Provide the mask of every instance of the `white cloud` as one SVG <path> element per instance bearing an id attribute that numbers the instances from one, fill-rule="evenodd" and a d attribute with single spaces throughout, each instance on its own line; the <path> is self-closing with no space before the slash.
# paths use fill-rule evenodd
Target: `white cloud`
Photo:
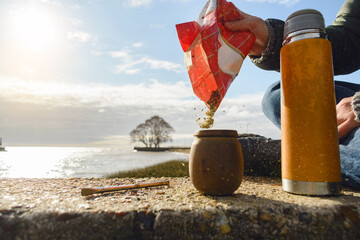
<path id="1" fill-rule="evenodd" d="M 130 7 L 134 8 L 139 7 L 144 7 L 148 6 L 154 2 L 153 0 L 128 0 L 124 1 L 124 7 Z M 159 0 L 162 2 L 168 1 L 175 2 L 188 2 L 193 0 Z"/>
<path id="2" fill-rule="evenodd" d="M 172 71 L 178 73 L 185 72 L 183 65 L 164 60 L 158 60 L 147 56 L 143 56 L 140 54 L 135 54 L 133 49 L 141 48 L 144 44 L 141 42 L 136 42 L 131 45 L 131 47 L 126 47 L 121 50 L 117 51 L 111 51 L 107 53 L 114 58 L 118 58 L 122 60 L 122 63 L 115 66 L 115 72 L 120 73 L 132 75 L 139 73 L 146 68 L 154 69 L 156 70 L 163 69 L 168 71 Z"/>
<path id="3" fill-rule="evenodd" d="M 126 0 L 124 4 L 126 5 L 124 6 L 131 7 L 138 7 L 147 6 L 151 4 L 152 2 L 152 0 Z"/>
<path id="4" fill-rule="evenodd" d="M 141 72 L 141 69 L 137 68 L 129 68 L 131 69 L 126 69 L 122 72 L 128 75 L 135 75 Z"/>
<path id="5" fill-rule="evenodd" d="M 97 56 L 103 55 L 104 53 L 100 51 L 95 51 L 94 50 L 90 51 L 91 54 Z"/>
<path id="6" fill-rule="evenodd" d="M 125 51 L 113 51 L 108 53 L 114 58 L 125 58 L 129 57 L 129 53 Z"/>
<path id="7" fill-rule="evenodd" d="M 121 50 L 117 51 L 112 51 L 108 52 L 109 55 L 114 58 L 118 58 L 122 60 L 123 64 L 127 65 L 128 64 L 134 61 L 133 58 L 134 54 L 132 49 L 135 48 L 139 48 L 137 47 L 132 46 L 132 48 L 130 47 L 126 47 Z"/>
<path id="8" fill-rule="evenodd" d="M 62 6 L 61 2 L 53 0 L 41 0 L 41 2 L 54 6 L 58 7 L 62 7 Z"/>
<path id="9" fill-rule="evenodd" d="M 135 74 L 140 72 L 141 70 L 139 66 L 144 65 L 150 68 L 151 69 L 155 69 L 157 70 L 162 69 L 179 73 L 184 71 L 184 67 L 182 65 L 168 61 L 161 60 L 157 60 L 147 57 L 143 57 L 139 60 L 138 60 L 116 66 L 116 71 L 117 73 L 121 73 L 130 74 L 130 73 Z M 117 53 L 118 57 L 121 54 Z"/>
<path id="10" fill-rule="evenodd" d="M 83 25 L 83 21 L 79 19 L 71 18 L 69 20 L 70 23 L 76 26 L 78 26 Z"/>
<path id="11" fill-rule="evenodd" d="M 166 25 L 164 24 L 150 24 L 150 28 L 157 29 L 161 29 L 165 28 Z"/>
<path id="12" fill-rule="evenodd" d="M 75 31 L 77 32 L 68 32 L 67 35 L 68 39 L 75 40 L 79 42 L 84 43 L 89 42 L 92 38 L 92 36 L 88 33 L 80 31 Z"/>
<path id="13" fill-rule="evenodd" d="M 150 5 L 155 2 L 155 0 L 125 0 L 123 4 L 124 7 L 129 7 L 133 8 L 140 7 L 146 7 Z M 176 3 L 180 2 L 185 3 L 194 0 L 158 0 L 156 1 L 164 2 L 176 2 Z"/>
<path id="14" fill-rule="evenodd" d="M 52 106 L 60 106 L 64 107 L 75 106 L 81 106 L 84 104 L 90 104 L 95 107 L 111 107 L 129 105 L 144 105 L 164 102 L 166 105 L 166 100 L 171 101 L 192 96 L 192 92 L 188 85 L 184 82 L 178 82 L 174 84 L 159 83 L 155 78 L 148 81 L 137 85 L 126 85 L 118 87 L 104 84 L 89 84 L 85 85 L 79 84 L 67 84 L 55 82 L 43 82 L 27 81 L 14 78 L 0 78 L 0 89 L 3 97 L 14 102 L 24 102 L 38 104 L 47 104 L 51 103 Z"/>
<path id="15" fill-rule="evenodd" d="M 143 43 L 141 42 L 135 42 L 137 43 L 133 43 L 132 46 L 135 48 L 139 48 L 143 46 Z"/>
<path id="16" fill-rule="evenodd" d="M 10 142 L 26 142 L 41 141 L 45 143 L 84 143 L 102 140 L 109 136 L 118 135 L 126 135 L 139 124 L 153 115 L 158 115 L 162 117 L 173 126 L 177 134 L 191 134 L 199 128 L 196 119 L 203 117 L 206 109 L 205 105 L 194 96 L 190 84 L 186 82 L 168 83 L 162 83 L 154 79 L 140 84 L 130 84 L 122 86 L 114 86 L 102 84 L 69 84 L 54 82 L 30 82 L 14 78 L 0 78 L 0 98 L 2 105 L 0 109 L 0 133 Z M 215 116 L 215 128 L 237 129 L 240 133 L 249 132 L 271 137 L 279 137 L 279 131 L 263 116 L 260 105 L 262 94 L 241 96 L 237 98 L 225 98 Z"/>
<path id="17" fill-rule="evenodd" d="M 136 74 L 137 74 L 142 71 L 141 70 L 140 68 L 136 68 L 136 66 L 142 63 L 142 61 L 134 61 L 132 62 L 120 65 L 118 65 L 114 68 L 116 68 L 116 73 L 122 73 L 131 75 Z"/>
<path id="18" fill-rule="evenodd" d="M 265 2 L 274 3 L 283 4 L 289 6 L 293 5 L 301 1 L 299 0 L 247 0 L 245 1 L 252 2 Z"/>
<path id="19" fill-rule="evenodd" d="M 173 71 L 179 73 L 183 71 L 183 66 L 179 64 L 170 62 L 169 61 L 159 60 L 152 59 L 148 57 L 144 57 L 140 60 L 150 66 L 151 69 L 164 69 L 169 71 Z"/>
<path id="20" fill-rule="evenodd" d="M 71 5 L 70 8 L 71 9 L 81 9 L 82 7 L 80 5 L 74 4 L 75 5 Z"/>
<path id="21" fill-rule="evenodd" d="M 243 95 L 235 98 L 231 98 L 225 97 L 214 117 L 215 121 L 214 127 L 219 128 L 229 128 L 236 129 L 240 133 L 254 133 L 269 137 L 276 138 L 280 138 L 280 132 L 264 115 L 262 111 L 261 104 L 263 93 L 259 94 Z"/>

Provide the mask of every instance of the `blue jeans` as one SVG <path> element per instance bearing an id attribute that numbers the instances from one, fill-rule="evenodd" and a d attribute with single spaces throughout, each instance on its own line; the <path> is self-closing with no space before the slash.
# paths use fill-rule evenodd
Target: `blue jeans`
<path id="1" fill-rule="evenodd" d="M 355 128 L 350 134 L 339 141 L 341 163 L 342 181 L 343 184 L 350 187 L 360 188 L 360 128 Z M 265 115 L 268 118 L 280 129 L 281 127 L 281 115 L 280 98 L 281 94 L 280 85 L 279 81 L 271 85 L 266 92 L 263 98 L 262 103 L 262 108 Z M 338 103 L 344 98 L 353 96 L 356 92 L 360 91 L 360 85 L 358 84 L 351 83 L 339 81 L 335 81 L 335 88 L 336 102 Z"/>

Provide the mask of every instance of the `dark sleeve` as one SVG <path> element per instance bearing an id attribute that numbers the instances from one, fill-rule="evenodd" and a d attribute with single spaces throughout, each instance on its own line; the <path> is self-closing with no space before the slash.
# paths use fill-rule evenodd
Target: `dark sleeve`
<path id="1" fill-rule="evenodd" d="M 333 24 L 327 27 L 326 30 L 328 37 L 332 45 L 334 72 L 335 75 L 348 74 L 360 69 L 360 0 L 347 0 L 341 8 Z M 280 71 L 280 50 L 282 46 L 284 25 L 284 21 L 273 19 L 267 19 L 266 22 L 269 28 L 269 40 L 268 45 L 260 57 L 254 56 L 248 56 L 256 66 L 265 70 L 271 70 Z"/>
<path id="2" fill-rule="evenodd" d="M 343 5 L 337 15 L 336 19 L 333 24 L 327 27 L 326 30 L 328 38 L 331 42 L 333 55 L 334 73 L 335 75 L 348 74 L 360 69 L 360 0 L 347 0 Z"/>
<path id="3" fill-rule="evenodd" d="M 280 71 L 280 48 L 281 50 L 283 40 L 284 22 L 280 20 L 274 19 L 267 19 L 265 21 L 268 27 L 269 31 L 269 39 L 268 44 L 265 50 L 263 51 L 261 56 L 249 56 L 250 60 L 257 66 L 262 69 L 267 70 L 271 70 Z"/>

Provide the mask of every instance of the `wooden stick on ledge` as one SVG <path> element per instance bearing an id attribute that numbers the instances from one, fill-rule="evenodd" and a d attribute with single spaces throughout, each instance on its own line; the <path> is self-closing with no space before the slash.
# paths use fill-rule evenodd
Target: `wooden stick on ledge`
<path id="1" fill-rule="evenodd" d="M 112 192 L 115 191 L 123 190 L 134 189 L 150 187 L 154 187 L 167 185 L 168 186 L 169 185 L 169 181 L 161 181 L 163 182 L 144 183 L 140 183 L 128 185 L 123 185 L 111 187 L 91 188 L 82 188 L 81 190 L 81 194 L 82 196 L 86 196 L 98 193 Z"/>

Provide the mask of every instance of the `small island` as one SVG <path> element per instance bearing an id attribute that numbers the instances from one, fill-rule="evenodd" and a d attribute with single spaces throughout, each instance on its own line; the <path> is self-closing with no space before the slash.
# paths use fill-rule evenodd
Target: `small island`
<path id="1" fill-rule="evenodd" d="M 4 149 L 6 148 L 2 146 L 2 139 L 0 136 L 0 152 L 3 151 L 7 151 Z"/>
<path id="2" fill-rule="evenodd" d="M 190 151 L 190 147 L 163 147 L 159 148 L 141 147 L 134 147 L 134 150 L 137 151 L 141 151 L 156 152 L 160 152 L 167 151 L 176 152 L 189 153 Z"/>
<path id="3" fill-rule="evenodd" d="M 162 118 L 156 115 L 148 119 L 143 123 L 139 124 L 135 129 L 130 132 L 130 135 L 132 143 L 136 143 L 137 142 L 141 143 L 145 145 L 144 147 L 134 147 L 135 152 L 136 151 L 163 152 L 164 151 L 172 151 L 188 153 L 190 152 L 190 147 L 160 147 L 161 143 L 172 141 L 171 133 L 175 131 L 174 130 L 169 123 L 168 123 Z"/>

